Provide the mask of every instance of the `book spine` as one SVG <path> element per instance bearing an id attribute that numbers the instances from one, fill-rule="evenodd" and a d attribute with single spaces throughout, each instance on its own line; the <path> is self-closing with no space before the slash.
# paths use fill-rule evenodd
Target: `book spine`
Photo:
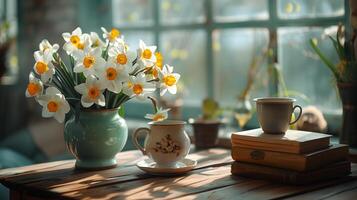
<path id="1" fill-rule="evenodd" d="M 305 171 L 306 169 L 306 158 L 302 155 L 287 153 L 283 153 L 270 151 L 266 151 L 253 149 L 241 148 L 242 147 L 233 146 L 232 149 L 232 156 L 233 160 L 238 161 L 250 163 L 259 164 L 267 166 L 271 166 L 285 169 L 289 169 L 299 171 Z"/>
<path id="2" fill-rule="evenodd" d="M 282 169 L 251 164 L 236 161 L 232 163 L 231 169 L 231 173 L 234 175 L 242 176 L 257 179 L 264 179 L 273 181 L 278 182 L 299 185 L 308 184 L 324 180 L 326 180 L 345 176 L 350 174 L 351 169 L 350 162 L 346 161 L 330 165 L 318 170 L 307 172 L 309 173 L 301 172 L 297 172 L 289 170 Z"/>

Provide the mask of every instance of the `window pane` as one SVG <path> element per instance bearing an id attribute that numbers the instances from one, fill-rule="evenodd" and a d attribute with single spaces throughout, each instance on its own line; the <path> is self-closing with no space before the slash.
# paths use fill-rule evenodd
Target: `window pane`
<path id="1" fill-rule="evenodd" d="M 247 84 L 248 70 L 253 60 L 260 60 L 268 45 L 268 30 L 264 29 L 227 29 L 223 30 L 215 30 L 213 34 L 214 63 L 216 85 L 215 83 L 216 98 L 224 105 L 233 106 L 237 103 L 237 98 L 243 90 Z M 268 95 L 268 79 L 266 71 L 266 59 L 264 59 L 257 66 L 257 75 L 251 93 L 251 98 Z"/>
<path id="2" fill-rule="evenodd" d="M 113 22 L 114 26 L 148 26 L 153 24 L 153 19 L 152 4 L 153 0 L 129 0 L 131 1 L 125 0 L 112 0 L 112 6 Z"/>
<path id="3" fill-rule="evenodd" d="M 160 6 L 161 12 L 160 21 L 164 24 L 172 25 L 173 24 L 180 24 L 197 23 L 201 23 L 205 21 L 204 2 L 204 0 L 160 0 Z"/>
<path id="4" fill-rule="evenodd" d="M 269 18 L 268 9 L 268 4 L 267 0 L 261 1 L 263 0 L 213 0 L 213 12 L 215 21 L 224 22 L 240 21 L 247 20 L 263 20 Z"/>
<path id="5" fill-rule="evenodd" d="M 323 53 L 335 63 L 338 63 L 338 58 L 330 41 L 326 36 L 325 33 L 330 34 L 334 34 L 337 29 L 336 27 L 332 28 L 300 27 L 298 28 L 282 28 L 278 30 L 278 38 L 279 60 L 288 89 L 291 90 L 300 92 L 306 95 L 309 99 L 309 101 L 299 100 L 299 104 L 312 104 L 317 106 L 324 111 L 330 111 L 339 108 L 338 98 L 336 94 L 335 83 L 333 82 L 332 73 L 327 68 L 319 59 L 317 55 L 313 53 L 313 51 L 309 44 L 309 39 L 315 37 L 319 39 L 319 46 Z"/>
<path id="6" fill-rule="evenodd" d="M 131 50 L 136 52 L 136 49 L 139 48 L 139 41 L 140 39 L 144 41 L 147 45 L 156 45 L 154 40 L 154 36 L 153 32 L 147 31 L 123 31 L 122 34 L 124 35 L 124 39 L 125 41 L 129 46 L 129 47 Z"/>
<path id="7" fill-rule="evenodd" d="M 344 15 L 344 0 L 278 0 L 278 17 L 287 19 L 298 18 L 304 18 L 323 17 L 327 17 L 340 16 Z"/>
<path id="8" fill-rule="evenodd" d="M 201 104 L 202 99 L 206 97 L 206 65 L 205 61 L 206 45 L 206 35 L 204 31 L 200 30 L 196 30 L 194 31 L 169 31 L 162 33 L 161 38 L 161 50 L 163 54 L 165 63 L 175 66 L 175 71 L 181 74 L 180 81 L 184 88 L 184 98 L 185 104 Z"/>

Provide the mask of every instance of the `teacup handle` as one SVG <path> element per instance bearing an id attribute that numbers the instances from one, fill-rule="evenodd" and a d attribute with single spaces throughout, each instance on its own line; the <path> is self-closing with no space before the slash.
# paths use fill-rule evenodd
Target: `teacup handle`
<path id="1" fill-rule="evenodd" d="M 297 122 L 300 118 L 302 113 L 302 109 L 301 106 L 297 105 L 296 104 L 293 108 L 292 113 L 294 113 L 295 109 L 298 108 L 299 109 L 299 113 L 297 118 L 292 122 L 289 123 L 289 125 L 291 125 Z"/>
<path id="2" fill-rule="evenodd" d="M 146 149 L 139 144 L 138 139 L 139 134 L 138 136 L 138 134 L 142 131 L 143 131 L 147 134 L 151 133 L 150 132 L 150 129 L 148 128 L 142 127 L 144 128 L 139 128 L 135 130 L 132 137 L 132 141 L 135 147 L 136 146 L 145 156 L 146 154 Z"/>

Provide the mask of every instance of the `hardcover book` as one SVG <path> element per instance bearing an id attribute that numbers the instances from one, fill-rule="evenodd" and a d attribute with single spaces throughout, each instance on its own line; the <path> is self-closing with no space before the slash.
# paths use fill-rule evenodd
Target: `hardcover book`
<path id="1" fill-rule="evenodd" d="M 232 147 L 232 156 L 233 160 L 250 163 L 258 164 L 262 165 L 294 170 L 297 171 L 308 171 L 320 168 L 328 164 L 344 160 L 347 160 L 348 154 L 348 146 L 341 144 L 336 144 L 324 149 L 312 153 L 304 154 L 299 154 L 285 153 L 273 151 L 260 150 L 235 146 Z"/>
<path id="2" fill-rule="evenodd" d="M 312 152 L 326 148 L 329 146 L 330 139 L 331 135 L 324 134 L 320 133 L 310 132 L 295 130 L 289 130 L 284 134 L 267 134 L 262 131 L 262 129 L 254 129 L 251 130 L 233 133 L 231 137 L 232 146 L 236 146 L 244 148 L 253 149 L 282 152 L 299 154 Z"/>
<path id="3" fill-rule="evenodd" d="M 231 173 L 234 175 L 242 176 L 257 179 L 263 179 L 270 180 L 276 182 L 292 184 L 299 185 L 308 184 L 320 181 L 326 180 L 333 179 L 346 176 L 351 173 L 351 163 L 348 161 L 344 161 L 331 164 L 319 169 L 306 172 L 299 172 L 285 169 L 270 167 L 259 165 L 240 162 L 234 161 L 231 167 Z"/>

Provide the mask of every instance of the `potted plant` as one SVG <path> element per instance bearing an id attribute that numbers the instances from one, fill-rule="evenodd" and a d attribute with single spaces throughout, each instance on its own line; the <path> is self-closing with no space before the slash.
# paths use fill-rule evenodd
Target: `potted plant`
<path id="1" fill-rule="evenodd" d="M 194 136 L 194 141 L 196 149 L 202 149 L 214 147 L 217 145 L 218 140 L 219 126 L 221 125 L 221 121 L 218 118 L 221 112 L 221 108 L 220 110 L 218 103 L 215 100 L 207 98 L 203 100 L 202 105 L 202 117 L 199 118 L 194 120 L 195 119 L 190 119 L 189 121 L 193 128 Z"/>
<path id="2" fill-rule="evenodd" d="M 357 117 L 357 75 L 356 48 L 356 31 L 353 32 L 351 39 L 346 39 L 344 35 L 343 27 L 339 25 L 336 37 L 329 36 L 332 43 L 339 58 L 339 63 L 333 64 L 321 51 L 318 47 L 318 42 L 316 38 L 310 39 L 310 44 L 313 49 L 323 62 L 330 70 L 333 74 L 336 81 L 340 97 L 342 102 L 343 108 L 343 120 L 342 131 L 340 134 L 340 143 L 344 143 L 357 148 L 357 125 L 356 121 Z"/>
<path id="3" fill-rule="evenodd" d="M 72 33 L 62 33 L 65 43 L 63 47 L 69 57 L 69 63 L 65 64 L 57 52 L 60 47 L 56 44 L 52 45 L 46 39 L 39 44 L 39 50 L 34 53 L 35 60 L 34 69 L 30 74 L 26 92 L 26 97 L 33 97 L 42 107 L 42 117 L 53 117 L 60 122 L 65 122 L 64 138 L 69 150 L 76 158 L 76 168 L 98 169 L 116 166 L 115 154 L 123 149 L 127 139 L 128 130 L 125 120 L 118 113 L 123 111 L 123 104 L 131 99 L 148 100 L 153 102 L 155 113 L 146 115 L 146 118 L 157 121 L 166 119 L 168 110 L 158 109 L 155 100 L 151 97 L 158 88 L 163 96 L 167 91 L 172 94 L 176 93 L 176 85 L 181 75 L 173 72 L 173 66 L 163 65 L 161 55 L 156 51 L 156 46 L 148 46 L 140 39 L 140 48 L 132 52 L 117 29 L 107 30 L 102 28 L 105 42 L 101 40 L 97 33 L 84 34 L 80 28 L 76 28 Z"/>

